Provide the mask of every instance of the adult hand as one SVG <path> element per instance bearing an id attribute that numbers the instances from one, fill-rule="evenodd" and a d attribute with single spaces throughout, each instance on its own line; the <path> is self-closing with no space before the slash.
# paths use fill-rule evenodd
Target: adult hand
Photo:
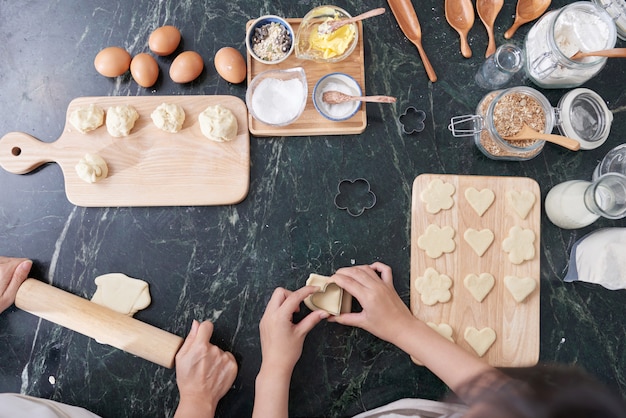
<path id="1" fill-rule="evenodd" d="M 416 321 L 416 319 L 394 289 L 392 271 L 390 267 L 382 263 L 378 262 L 370 265 L 356 266 L 339 269 L 332 277 L 336 284 L 344 289 L 358 300 L 363 310 L 357 313 L 345 313 L 329 319 L 330 321 L 361 328 L 384 340 L 395 343 L 398 336 L 407 329 L 406 324 Z"/>
<path id="2" fill-rule="evenodd" d="M 0 312 L 2 312 L 14 303 L 17 291 L 27 277 L 32 266 L 32 261 L 24 258 L 15 258 L 0 256 Z"/>
<path id="3" fill-rule="evenodd" d="M 304 340 L 309 331 L 323 319 L 329 316 L 327 312 L 320 310 L 311 312 L 297 324 L 293 324 L 293 314 L 299 311 L 300 304 L 310 295 L 320 289 L 314 286 L 306 286 L 292 292 L 283 288 L 275 289 L 259 325 L 262 354 L 262 367 L 278 373 L 282 372 L 290 376 L 302 352 Z"/>
<path id="4" fill-rule="evenodd" d="M 201 323 L 194 320 L 190 332 L 176 356 L 176 379 L 180 394 L 180 401 L 175 417 L 213 417 L 219 400 L 223 397 L 230 388 L 235 380 L 238 368 L 234 356 L 229 352 L 224 351 L 209 342 L 213 332 L 213 325 L 209 320 Z"/>

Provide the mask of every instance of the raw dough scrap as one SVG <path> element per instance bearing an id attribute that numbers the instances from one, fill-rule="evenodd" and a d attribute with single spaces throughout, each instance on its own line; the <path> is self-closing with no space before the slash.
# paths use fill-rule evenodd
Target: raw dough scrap
<path id="1" fill-rule="evenodd" d="M 90 154 L 88 153 L 79 161 L 75 168 L 77 174 L 80 179 L 88 183 L 94 183 L 108 177 L 108 166 L 103 158 L 96 154 Z"/>
<path id="2" fill-rule="evenodd" d="M 428 256 L 432 258 L 438 258 L 444 253 L 449 253 L 455 250 L 456 245 L 453 239 L 455 235 L 455 230 L 449 226 L 445 226 L 442 228 L 430 223 L 424 232 L 424 234 L 419 236 L 417 241 L 418 247 L 425 251 Z"/>
<path id="3" fill-rule="evenodd" d="M 147 282 L 129 277 L 121 273 L 111 273 L 96 277 L 95 281 L 97 289 L 92 298 L 92 302 L 105 306 L 120 313 L 130 316 L 150 305 L 151 299 Z"/>
<path id="4" fill-rule="evenodd" d="M 465 277 L 463 282 L 465 286 L 471 294 L 478 302 L 482 302 L 486 296 L 490 293 L 493 288 L 495 284 L 495 278 L 489 273 L 482 273 L 479 275 L 473 274 L 469 274 Z"/>
<path id="5" fill-rule="evenodd" d="M 443 323 L 437 324 L 433 322 L 427 322 L 427 325 L 449 341 L 454 343 L 454 339 L 452 337 L 453 331 L 452 327 L 448 324 L 447 323 Z"/>
<path id="6" fill-rule="evenodd" d="M 319 291 L 307 297 L 304 302 L 307 307 L 312 310 L 322 309 L 332 315 L 337 315 L 351 311 L 352 297 L 350 294 L 333 282 L 331 277 L 324 276 L 312 273 L 306 281 L 306 285 L 316 286 L 321 287 Z"/>
<path id="7" fill-rule="evenodd" d="M 476 253 L 480 258 L 491 245 L 494 239 L 494 233 L 489 229 L 483 229 L 479 231 L 472 228 L 468 228 L 464 234 L 464 239 Z"/>
<path id="8" fill-rule="evenodd" d="M 494 192 L 490 189 L 486 188 L 479 191 L 472 187 L 470 187 L 465 190 L 465 196 L 468 202 L 478 215 L 481 216 L 489 209 L 495 200 L 495 196 Z"/>
<path id="9" fill-rule="evenodd" d="M 420 198 L 426 205 L 426 210 L 428 213 L 435 214 L 442 210 L 446 210 L 452 207 L 454 202 L 452 197 L 455 192 L 455 188 L 452 184 L 443 182 L 441 179 L 433 179 L 428 185 L 420 194 Z"/>
<path id="10" fill-rule="evenodd" d="M 523 302 L 535 289 L 537 285 L 536 281 L 532 277 L 528 277 L 504 276 L 504 282 L 505 286 L 510 293 L 517 302 Z"/>
<path id="11" fill-rule="evenodd" d="M 108 108 L 106 116 L 106 126 L 109 134 L 114 137 L 124 137 L 129 135 L 139 117 L 138 113 L 134 107 L 130 105 L 119 105 L 117 106 L 113 106 Z"/>
<path id="12" fill-rule="evenodd" d="M 168 133 L 176 133 L 180 131 L 185 120 L 185 113 L 182 107 L 176 104 L 168 103 L 161 103 L 151 114 L 151 118 L 156 127 Z"/>
<path id="13" fill-rule="evenodd" d="M 452 280 L 446 274 L 441 274 L 434 269 L 429 267 L 425 271 L 423 276 L 418 277 L 415 281 L 415 287 L 420 296 L 423 303 L 430 306 L 438 303 L 444 303 L 449 301 L 451 297 L 450 287 L 452 286 Z"/>
<path id="14" fill-rule="evenodd" d="M 69 117 L 69 121 L 80 133 L 86 133 L 99 127 L 104 123 L 104 110 L 95 104 L 91 104 L 87 106 L 80 107 L 71 112 Z"/>
<path id="15" fill-rule="evenodd" d="M 206 108 L 203 112 L 199 114 L 198 119 L 202 133 L 209 139 L 218 142 L 225 142 L 233 140 L 237 136 L 238 126 L 237 120 L 234 114 L 228 109 L 220 105 L 214 105 Z"/>
<path id="16" fill-rule="evenodd" d="M 525 261 L 533 259 L 535 255 L 534 240 L 535 242 L 535 233 L 529 229 L 524 229 L 518 226 L 515 226 L 510 229 L 508 237 L 503 241 L 502 246 L 503 250 L 509 254 L 508 257 L 513 264 L 520 264 Z"/>
<path id="17" fill-rule="evenodd" d="M 525 190 L 521 192 L 515 191 L 506 191 L 506 199 L 508 203 L 513 209 L 521 219 L 526 219 L 531 210 L 534 205 L 536 199 L 535 194 L 529 191 Z"/>
<path id="18" fill-rule="evenodd" d="M 492 346 L 496 339 L 496 333 L 492 328 L 486 327 L 479 330 L 474 327 L 467 327 L 464 333 L 464 338 L 472 348 L 478 355 L 480 357 L 484 356 L 488 349 Z"/>

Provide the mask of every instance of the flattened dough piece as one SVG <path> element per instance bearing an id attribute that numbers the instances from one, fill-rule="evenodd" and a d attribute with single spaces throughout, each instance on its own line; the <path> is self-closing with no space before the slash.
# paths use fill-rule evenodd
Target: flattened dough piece
<path id="1" fill-rule="evenodd" d="M 493 190 L 486 188 L 479 191 L 472 187 L 470 187 L 465 190 L 464 194 L 467 200 L 470 205 L 478 215 L 482 217 L 482 216 L 489 208 L 493 203 L 495 199 L 495 195 Z"/>
<path id="2" fill-rule="evenodd" d="M 505 276 L 504 281 L 505 286 L 517 303 L 522 303 L 535 289 L 537 285 L 536 280 L 530 277 Z"/>
<path id="3" fill-rule="evenodd" d="M 454 203 L 452 196 L 455 194 L 455 188 L 452 184 L 444 182 L 440 179 L 433 179 L 428 185 L 420 194 L 420 198 L 426 205 L 426 210 L 428 213 L 435 214 L 442 210 L 450 209 Z"/>
<path id="4" fill-rule="evenodd" d="M 484 355 L 493 344 L 496 339 L 496 333 L 492 328 L 488 327 L 483 328 L 479 330 L 474 327 L 467 327 L 464 333 L 464 338 L 472 348 L 478 355 L 480 357 L 484 356 Z"/>
<path id="5" fill-rule="evenodd" d="M 451 297 L 450 287 L 452 286 L 452 280 L 447 275 L 439 273 L 434 268 L 429 267 L 425 271 L 423 276 L 416 278 L 415 283 L 415 287 L 418 292 L 423 303 L 430 306 L 439 303 L 444 303 L 449 301 Z"/>
<path id="6" fill-rule="evenodd" d="M 507 191 L 505 195 L 507 203 L 511 206 L 515 213 L 522 219 L 526 219 L 531 210 L 534 205 L 536 198 L 535 194 L 529 191 L 525 190 L 520 192 L 514 190 L 512 191 Z"/>
<path id="7" fill-rule="evenodd" d="M 468 228 L 464 234 L 464 239 L 476 253 L 480 257 L 484 254 L 491 245 L 494 239 L 494 233 L 489 229 L 483 229 L 479 231 L 472 228 Z"/>
<path id="8" fill-rule="evenodd" d="M 442 228 L 431 223 L 424 232 L 424 234 L 419 236 L 417 241 L 418 247 L 425 251 L 428 256 L 432 258 L 438 258 L 444 253 L 449 253 L 455 250 L 455 243 L 453 239 L 455 235 L 455 232 L 453 228 L 449 226 L 445 226 Z"/>
<path id="9" fill-rule="evenodd" d="M 442 336 L 451 342 L 455 342 L 453 338 L 452 337 L 453 331 L 452 327 L 448 324 L 446 323 L 439 323 L 439 324 L 432 322 L 427 322 L 427 325 L 430 327 Z"/>
<path id="10" fill-rule="evenodd" d="M 495 278 L 489 273 L 482 273 L 479 275 L 473 274 L 469 274 L 465 277 L 463 282 L 465 286 L 470 293 L 479 303 L 483 301 L 486 296 L 490 293 L 493 288 L 495 284 Z"/>
<path id="11" fill-rule="evenodd" d="M 94 130 L 101 126 L 104 122 L 104 110 L 100 107 L 94 104 L 90 104 L 87 106 L 80 107 L 71 112 L 69 117 L 69 121 L 79 132 L 84 133 Z"/>
<path id="12" fill-rule="evenodd" d="M 514 264 L 520 264 L 525 261 L 534 259 L 535 253 L 534 243 L 535 239 L 535 234 L 532 230 L 519 227 L 520 226 L 513 226 L 509 232 L 509 236 L 503 241 L 502 246 L 503 250 L 508 253 L 509 260 Z"/>
<path id="13" fill-rule="evenodd" d="M 352 297 L 350 294 L 333 282 L 331 277 L 311 273 L 305 284 L 308 285 L 321 287 L 319 291 L 307 297 L 304 302 L 307 307 L 312 310 L 323 310 L 332 315 L 337 315 L 351 311 Z"/>
<path id="14" fill-rule="evenodd" d="M 148 283 L 139 279 L 135 279 L 121 273 L 111 273 L 96 277 L 95 281 L 97 289 L 92 298 L 92 302 L 99 304 L 126 315 L 131 316 L 150 305 L 151 299 L 148 287 Z"/>

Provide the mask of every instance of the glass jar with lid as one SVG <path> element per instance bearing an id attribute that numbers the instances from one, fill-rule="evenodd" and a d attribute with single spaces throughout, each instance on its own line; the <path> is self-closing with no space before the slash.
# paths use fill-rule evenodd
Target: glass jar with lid
<path id="1" fill-rule="evenodd" d="M 588 57 L 576 60 L 570 58 L 578 51 L 587 52 L 613 48 L 616 42 L 616 27 L 611 15 L 601 7 L 594 3 L 586 1 L 579 1 L 570 4 L 560 9 L 547 12 L 535 23 L 528 33 L 525 40 L 526 72 L 529 78 L 537 85 L 544 88 L 571 88 L 579 86 L 597 74 L 604 67 L 607 57 Z"/>
<path id="2" fill-rule="evenodd" d="M 519 86 L 506 89 L 493 91 L 483 97 L 476 108 L 476 114 L 453 117 L 449 126 L 454 137 L 463 137 L 472 136 L 476 145 L 480 151 L 488 157 L 495 160 L 528 160 L 538 155 L 543 149 L 545 141 L 539 139 L 521 140 L 514 141 L 505 139 L 516 134 L 526 125 L 538 132 L 551 133 L 554 127 L 555 121 L 554 111 L 550 103 L 545 96 L 535 89 L 524 86 Z"/>
<path id="3" fill-rule="evenodd" d="M 613 114 L 608 108 L 604 100 L 595 92 L 586 88 L 578 88 L 570 91 L 562 96 L 555 111 L 556 125 L 560 134 L 577 140 L 580 144 L 580 150 L 589 150 L 597 148 L 607 140 L 613 119 Z"/>
<path id="4" fill-rule="evenodd" d="M 595 3 L 607 11 L 612 18 L 614 19 L 617 31 L 617 35 L 621 40 L 626 40 L 626 0 L 591 0 Z"/>

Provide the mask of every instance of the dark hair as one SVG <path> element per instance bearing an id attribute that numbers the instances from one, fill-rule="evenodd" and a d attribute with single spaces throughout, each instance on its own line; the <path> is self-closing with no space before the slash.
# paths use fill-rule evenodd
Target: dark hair
<path id="1" fill-rule="evenodd" d="M 580 368 L 568 365 L 539 365 L 532 368 L 495 370 L 470 381 L 459 391 L 459 395 L 470 408 L 470 417 L 472 411 L 480 409 L 480 418 L 626 418 L 626 405 L 623 399 Z"/>

